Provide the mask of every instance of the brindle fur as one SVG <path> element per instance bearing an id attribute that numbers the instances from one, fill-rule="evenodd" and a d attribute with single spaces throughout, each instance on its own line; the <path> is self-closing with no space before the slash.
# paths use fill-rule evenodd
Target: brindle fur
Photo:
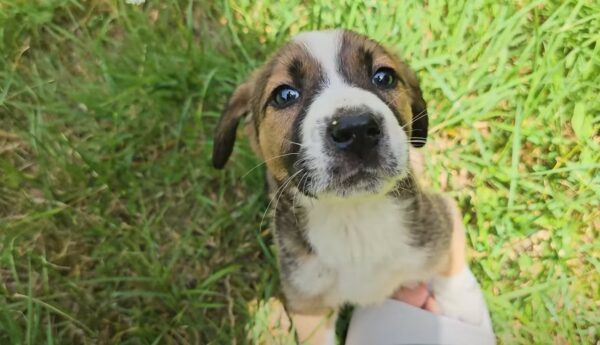
<path id="1" fill-rule="evenodd" d="M 278 201 L 273 213 L 274 221 L 275 238 L 279 249 L 279 264 L 283 288 L 288 310 L 301 313 L 318 314 L 335 307 L 325 305 L 319 296 L 306 296 L 295 289 L 289 281 L 290 276 L 298 264 L 309 259 L 313 252 L 305 237 L 305 210 L 294 201 L 295 195 L 281 184 L 273 184 L 271 188 L 271 197 Z M 452 220 L 450 211 L 452 200 L 440 194 L 423 192 L 411 175 L 397 182 L 396 187 L 389 195 L 399 201 L 408 201 L 412 202 L 410 217 L 407 222 L 413 225 L 410 228 L 413 246 L 421 248 L 430 254 L 429 266 L 434 267 L 444 262 L 449 254 L 449 246 L 452 228 Z"/>
<path id="2" fill-rule="evenodd" d="M 253 148 L 259 157 L 266 162 L 268 184 L 271 196 L 275 200 L 274 219 L 275 238 L 278 246 L 281 277 L 288 308 L 293 311 L 304 313 L 319 313 L 334 306 L 325 305 L 320 296 L 307 297 L 295 289 L 289 282 L 290 276 L 297 265 L 315 255 L 306 237 L 306 211 L 296 202 L 294 193 L 302 192 L 302 187 L 292 175 L 298 168 L 299 135 L 297 131 L 307 105 L 322 86 L 323 82 L 318 63 L 298 44 L 290 41 L 245 83 L 238 87 L 228 104 L 217 127 L 213 157 L 215 167 L 222 168 L 230 155 L 235 140 L 237 124 L 243 116 L 250 115 L 246 130 Z M 353 32 L 345 31 L 339 61 L 340 71 L 347 82 L 373 92 L 391 107 L 398 121 L 410 135 L 411 144 L 416 147 L 423 146 L 427 135 L 428 118 L 426 108 L 416 76 L 405 64 L 374 41 Z M 399 180 L 389 196 L 397 200 L 410 203 L 410 210 L 407 214 L 413 246 L 421 248 L 428 253 L 429 264 L 433 268 L 444 262 L 448 254 L 452 225 L 449 200 L 441 195 L 423 193 L 410 172 L 405 178 Z M 269 96 L 278 83 L 302 84 L 307 93 L 299 103 L 279 113 L 267 106 Z M 401 91 L 392 93 L 374 89 L 364 78 L 372 73 L 373 65 L 392 64 L 400 77 Z M 296 192 L 285 186 L 291 177 L 295 184 Z"/>

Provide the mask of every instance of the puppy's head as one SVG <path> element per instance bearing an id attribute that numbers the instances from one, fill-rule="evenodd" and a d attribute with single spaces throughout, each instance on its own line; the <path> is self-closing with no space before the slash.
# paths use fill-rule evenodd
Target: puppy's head
<path id="1" fill-rule="evenodd" d="M 327 194 L 346 196 L 358 193 L 378 193 L 392 181 L 405 175 L 408 170 L 408 145 L 419 147 L 425 145 L 428 123 L 426 105 L 414 73 L 402 62 L 377 43 L 361 35 L 345 30 L 301 33 L 283 47 L 246 82 L 237 88 L 229 101 L 216 129 L 213 156 L 214 167 L 222 168 L 231 153 L 235 139 L 237 125 L 242 117 L 248 116 L 248 131 L 254 149 L 265 162 L 269 171 L 278 182 L 293 186 L 308 196 Z"/>

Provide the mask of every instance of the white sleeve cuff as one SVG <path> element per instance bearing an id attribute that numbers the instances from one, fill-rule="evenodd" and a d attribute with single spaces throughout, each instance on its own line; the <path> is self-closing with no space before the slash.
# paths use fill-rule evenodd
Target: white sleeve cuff
<path id="1" fill-rule="evenodd" d="M 436 277 L 431 282 L 431 287 L 434 297 L 440 308 L 443 315 L 480 327 L 485 330 L 492 332 L 492 326 L 489 314 L 482 292 L 476 279 L 467 267 L 460 273 L 450 277 Z"/>
<path id="2" fill-rule="evenodd" d="M 441 315 L 438 315 L 396 300 L 390 299 L 379 305 L 366 307 L 360 307 L 354 310 L 346 339 L 345 345 L 413 345 L 417 344 L 440 345 L 495 345 L 496 341 L 493 332 L 485 330 L 480 327 Z"/>

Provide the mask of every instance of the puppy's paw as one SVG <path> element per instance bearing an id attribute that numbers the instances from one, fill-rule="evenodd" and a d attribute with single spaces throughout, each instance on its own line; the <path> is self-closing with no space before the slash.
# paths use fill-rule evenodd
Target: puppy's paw
<path id="1" fill-rule="evenodd" d="M 268 345 L 279 345 L 296 344 L 295 337 L 291 326 L 291 322 L 283 305 L 279 299 L 275 298 L 271 298 L 266 301 L 260 301 L 254 300 L 249 303 L 248 308 L 250 313 L 253 317 L 253 322 L 249 330 L 248 337 L 249 342 L 253 344 Z"/>
<path id="2" fill-rule="evenodd" d="M 335 345 L 335 322 L 338 314 L 334 312 L 330 312 L 326 314 L 311 315 L 299 314 L 290 314 L 293 324 L 293 326 L 302 345 Z"/>
<path id="3" fill-rule="evenodd" d="M 253 324 L 248 335 L 249 340 L 252 344 L 269 345 L 286 345 L 297 344 L 296 338 L 303 345 L 336 345 L 335 324 L 337 313 L 330 311 L 320 314 L 310 314 L 288 313 L 280 300 L 276 298 L 271 298 L 266 301 L 260 301 L 254 300 L 248 304 L 249 310 L 254 320 Z"/>

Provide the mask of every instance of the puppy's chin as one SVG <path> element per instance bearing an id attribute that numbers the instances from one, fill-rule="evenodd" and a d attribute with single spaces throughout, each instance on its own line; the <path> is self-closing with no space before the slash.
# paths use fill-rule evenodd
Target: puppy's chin
<path id="1" fill-rule="evenodd" d="M 310 198 L 318 199 L 323 198 L 348 198 L 375 196 L 383 196 L 394 190 L 399 181 L 407 177 L 409 173 L 408 155 L 402 154 L 389 155 L 369 162 L 345 159 L 332 159 L 319 169 L 313 165 L 306 163 L 309 161 L 301 157 L 292 167 L 298 168 L 288 172 L 289 176 L 294 176 L 291 184 L 298 193 Z"/>
<path id="2" fill-rule="evenodd" d="M 317 199 L 328 198 L 337 198 L 348 199 L 369 197 L 376 196 L 384 196 L 393 190 L 399 181 L 406 177 L 408 173 L 407 169 L 358 169 L 342 174 L 333 175 L 329 176 L 328 182 L 320 189 L 298 188 L 304 195 Z"/>

